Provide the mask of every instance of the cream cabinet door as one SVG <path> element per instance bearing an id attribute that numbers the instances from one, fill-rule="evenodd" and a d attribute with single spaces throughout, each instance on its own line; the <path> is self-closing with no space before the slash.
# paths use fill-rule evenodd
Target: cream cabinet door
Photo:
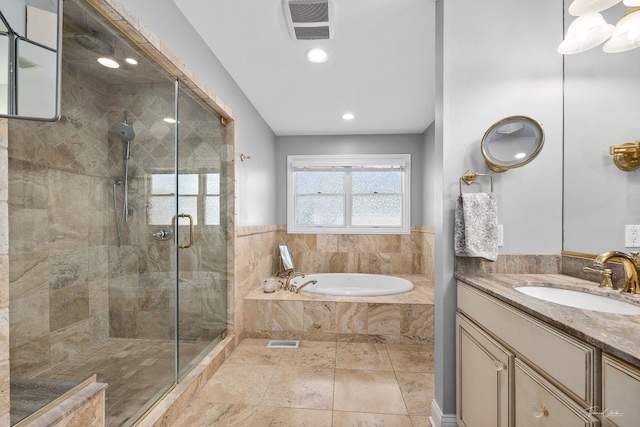
<path id="1" fill-rule="evenodd" d="M 603 355 L 603 371 L 602 388 L 603 386 L 602 408 L 598 411 L 606 426 L 627 427 L 637 427 L 640 423 L 640 369 L 618 360 L 607 355 Z"/>
<path id="2" fill-rule="evenodd" d="M 460 427 L 513 427 L 511 412 L 511 401 L 510 392 L 512 385 L 512 371 L 514 356 L 463 316 L 458 314 L 456 318 L 457 356 L 457 367 L 456 371 L 457 383 L 457 422 Z"/>
<path id="3" fill-rule="evenodd" d="M 547 426 L 570 427 L 600 426 L 600 421 L 590 414 L 590 409 L 581 407 L 554 386 L 540 376 L 521 360 L 515 359 L 515 426 L 520 427 L 538 427 Z"/>

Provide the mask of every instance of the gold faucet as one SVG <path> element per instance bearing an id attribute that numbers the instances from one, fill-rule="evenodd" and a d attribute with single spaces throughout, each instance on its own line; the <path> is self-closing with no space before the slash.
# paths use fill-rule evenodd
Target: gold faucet
<path id="1" fill-rule="evenodd" d="M 598 287 L 604 287 L 614 289 L 619 289 L 612 281 L 612 270 L 607 268 L 605 269 L 597 269 L 585 266 L 582 271 L 588 272 L 592 272 L 598 274 L 603 275 L 602 283 Z"/>
<path id="2" fill-rule="evenodd" d="M 300 286 L 298 287 L 294 284 L 295 285 L 291 285 L 290 290 L 293 292 L 298 293 L 306 286 L 310 284 L 312 284 L 312 285 L 317 283 L 317 280 L 313 279 L 306 282 Z"/>
<path id="3" fill-rule="evenodd" d="M 291 285 L 290 283 L 292 279 L 296 277 L 300 277 L 304 278 L 305 276 L 306 275 L 300 272 L 296 272 L 292 269 L 288 271 L 286 279 L 283 285 L 282 284 L 282 289 L 291 291 Z"/>
<path id="4" fill-rule="evenodd" d="M 619 261 L 622 263 L 625 273 L 625 278 L 624 285 L 621 292 L 640 294 L 640 288 L 638 276 L 638 252 L 631 252 L 631 255 L 617 251 L 611 251 L 598 255 L 594 260 L 593 265 L 596 269 L 603 270 L 605 265 L 609 261 Z"/>

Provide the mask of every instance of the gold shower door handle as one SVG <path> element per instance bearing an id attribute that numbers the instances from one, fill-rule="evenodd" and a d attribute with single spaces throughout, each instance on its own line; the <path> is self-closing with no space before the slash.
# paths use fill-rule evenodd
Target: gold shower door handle
<path id="1" fill-rule="evenodd" d="M 189 227 L 190 231 L 189 236 L 189 244 L 187 245 L 179 245 L 180 250 L 181 249 L 185 249 L 190 248 L 193 246 L 194 240 L 194 223 L 192 215 L 191 215 L 183 213 L 177 215 L 179 219 L 180 218 L 188 218 L 190 223 Z"/>

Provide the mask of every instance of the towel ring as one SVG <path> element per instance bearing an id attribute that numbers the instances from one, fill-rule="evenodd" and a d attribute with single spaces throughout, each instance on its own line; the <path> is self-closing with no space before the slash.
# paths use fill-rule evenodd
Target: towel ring
<path id="1" fill-rule="evenodd" d="M 494 190 L 494 186 L 493 175 L 489 174 L 478 173 L 468 170 L 465 174 L 460 177 L 459 181 L 460 191 L 460 195 L 462 195 L 462 182 L 464 181 L 467 185 L 471 185 L 480 176 L 485 176 L 490 178 L 491 184 L 491 192 L 495 191 Z"/>

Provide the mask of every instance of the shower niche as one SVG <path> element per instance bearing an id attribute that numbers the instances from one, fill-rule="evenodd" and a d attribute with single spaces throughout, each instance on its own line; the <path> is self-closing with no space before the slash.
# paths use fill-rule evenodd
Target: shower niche
<path id="1" fill-rule="evenodd" d="M 10 338 L 12 425 L 25 419 L 67 390 L 94 374 L 98 382 L 109 383 L 106 393 L 106 425 L 123 427 L 133 424 L 219 342 L 227 329 L 227 258 L 228 232 L 225 219 L 230 211 L 227 190 L 233 181 L 233 169 L 226 157 L 233 140 L 232 126 L 223 126 L 220 114 L 170 74 L 84 0 L 64 0 L 61 117 L 56 123 L 9 120 L 9 202 Z M 108 69 L 97 61 L 106 55 L 120 66 Z M 20 402 L 29 402 L 28 408 L 18 408 Z M 55 390 L 43 396 L 42 389 Z"/>

